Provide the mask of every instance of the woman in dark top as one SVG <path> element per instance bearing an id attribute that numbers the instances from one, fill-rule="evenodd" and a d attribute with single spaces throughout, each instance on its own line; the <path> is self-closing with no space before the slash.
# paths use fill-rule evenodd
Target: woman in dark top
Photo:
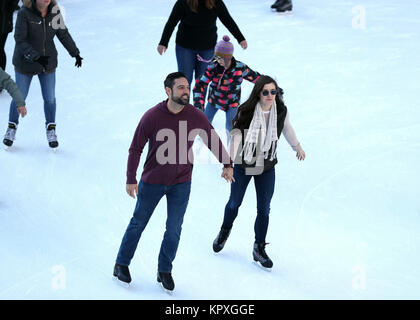
<path id="1" fill-rule="evenodd" d="M 243 49 L 247 49 L 247 43 L 235 22 L 230 15 L 223 1 L 221 0 L 177 0 L 166 24 L 160 41 L 157 50 L 162 55 L 167 49 L 169 40 L 176 25 L 180 22 L 176 37 L 176 54 L 178 66 L 178 70 L 184 73 L 187 77 L 188 82 L 191 84 L 195 70 L 195 79 L 199 79 L 204 72 L 207 66 L 207 62 L 200 60 L 210 60 L 213 56 L 215 47 L 217 40 L 217 32 L 216 21 L 218 17 L 221 21 L 237 40 Z M 198 60 L 196 55 L 199 55 L 204 59 Z"/>

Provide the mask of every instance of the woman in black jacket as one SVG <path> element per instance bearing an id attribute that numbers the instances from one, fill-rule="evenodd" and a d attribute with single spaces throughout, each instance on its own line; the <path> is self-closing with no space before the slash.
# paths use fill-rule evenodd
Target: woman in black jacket
<path id="1" fill-rule="evenodd" d="M 13 29 L 13 12 L 19 8 L 17 4 L 18 4 L 18 0 L 1 0 L 0 5 L 0 69 L 1 67 L 4 71 L 6 67 L 6 54 L 4 49 L 8 35 Z"/>
<path id="2" fill-rule="evenodd" d="M 15 37 L 16 43 L 13 58 L 13 63 L 15 67 L 16 79 L 16 83 L 25 99 L 27 97 L 32 78 L 35 74 L 39 77 L 44 104 L 44 112 L 46 120 L 46 129 L 47 139 L 50 147 L 53 148 L 59 147 L 55 130 L 56 126 L 55 121 L 56 108 L 55 87 L 55 71 L 57 67 L 57 51 L 53 40 L 56 35 L 72 57 L 76 58 L 75 66 L 81 67 L 82 61 L 77 47 L 64 23 L 63 19 L 60 15 L 56 0 L 23 0 L 23 6 L 18 12 L 15 29 Z M 9 125 L 6 134 L 8 138 L 3 140 L 4 144 L 8 146 L 12 145 L 14 140 L 19 118 L 16 107 L 12 100 L 9 115 Z M 12 133 L 8 132 L 12 129 Z"/>
<path id="3" fill-rule="evenodd" d="M 277 144 L 282 133 L 289 144 L 295 152 L 298 160 L 304 160 L 306 156 L 300 144 L 290 123 L 288 111 L 282 100 L 282 91 L 277 85 L 274 79 L 268 76 L 262 76 L 257 80 L 248 100 L 241 105 L 233 121 L 232 139 L 230 143 L 231 157 L 234 161 L 234 181 L 231 185 L 230 197 L 225 207 L 224 218 L 221 229 L 213 244 L 213 249 L 216 253 L 222 250 L 230 233 L 233 223 L 236 218 L 250 180 L 254 178 L 255 189 L 257 198 L 257 214 L 254 226 L 255 240 L 253 251 L 253 259 L 266 268 L 271 268 L 274 264 L 265 251 L 271 199 L 274 193 L 275 179 L 275 166 L 277 162 Z M 238 152 L 240 146 L 244 147 Z"/>
<path id="4" fill-rule="evenodd" d="M 178 67 L 178 71 L 183 72 L 187 77 L 188 82 L 191 83 L 195 71 L 195 79 L 199 79 L 204 72 L 208 63 L 200 60 L 210 60 L 213 56 L 215 47 L 217 40 L 217 32 L 216 21 L 218 17 L 221 21 L 237 40 L 243 49 L 247 49 L 247 43 L 235 22 L 230 15 L 223 1 L 221 0 L 177 0 L 166 24 L 160 41 L 157 50 L 162 55 L 167 49 L 169 40 L 176 25 L 180 22 L 176 37 L 176 54 Z M 204 59 L 198 60 L 197 55 Z"/>

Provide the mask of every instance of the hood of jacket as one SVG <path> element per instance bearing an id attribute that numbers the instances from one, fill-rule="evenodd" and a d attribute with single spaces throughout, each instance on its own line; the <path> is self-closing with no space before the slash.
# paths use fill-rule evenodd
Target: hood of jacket
<path id="1" fill-rule="evenodd" d="M 36 5 L 36 0 L 22 0 L 23 6 L 28 8 L 29 9 L 33 10 L 35 12 L 40 15 L 41 14 L 37 8 Z M 48 7 L 48 13 L 50 13 L 53 7 L 57 5 L 57 1 L 55 0 L 51 0 L 50 4 Z"/>

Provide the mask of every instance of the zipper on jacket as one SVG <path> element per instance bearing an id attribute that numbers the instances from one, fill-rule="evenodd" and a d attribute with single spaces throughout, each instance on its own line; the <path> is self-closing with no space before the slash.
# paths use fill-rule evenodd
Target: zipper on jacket
<path id="1" fill-rule="evenodd" d="M 46 55 L 46 23 L 45 18 L 43 18 L 43 22 L 44 36 L 43 51 L 45 57 Z M 46 72 L 46 70 L 43 66 L 43 72 Z"/>

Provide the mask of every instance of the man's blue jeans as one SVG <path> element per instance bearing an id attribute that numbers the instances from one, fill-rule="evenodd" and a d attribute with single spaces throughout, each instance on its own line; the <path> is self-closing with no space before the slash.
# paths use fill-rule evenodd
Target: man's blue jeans
<path id="1" fill-rule="evenodd" d="M 150 184 L 140 181 L 138 191 L 137 201 L 133 216 L 127 228 L 120 247 L 117 258 L 116 263 L 122 265 L 128 266 L 133 258 L 136 249 L 142 233 L 155 209 L 162 197 L 166 194 L 167 202 L 167 212 L 166 229 L 159 254 L 158 263 L 158 272 L 171 272 L 172 268 L 172 263 L 175 258 L 180 238 L 183 220 L 188 203 L 191 185 L 191 181 L 168 186 L 159 184 Z"/>
<path id="2" fill-rule="evenodd" d="M 55 87 L 56 81 L 56 76 L 55 71 L 51 73 L 42 73 L 37 75 L 39 79 L 44 103 L 44 112 L 46 121 L 46 125 L 49 123 L 55 123 L 56 109 Z M 16 83 L 25 100 L 28 94 L 33 75 L 22 74 L 16 71 L 15 73 L 16 77 Z M 19 120 L 19 115 L 15 104 L 13 99 L 10 106 L 9 117 L 9 122 L 12 122 L 18 124 Z"/>
<path id="3" fill-rule="evenodd" d="M 196 58 L 198 53 L 204 60 L 209 60 L 213 57 L 214 53 L 214 49 L 202 50 L 195 50 L 182 47 L 183 46 L 176 45 L 176 56 L 178 67 L 178 71 L 183 72 L 186 76 L 189 83 L 191 87 L 194 87 L 194 83 L 191 84 L 193 78 L 193 74 L 195 70 L 195 79 L 199 79 L 204 73 L 208 65 L 208 63 L 200 61 Z"/>
<path id="4" fill-rule="evenodd" d="M 233 223 L 237 216 L 239 208 L 241 205 L 248 185 L 252 177 L 254 177 L 254 181 L 257 199 L 257 215 L 254 226 L 255 236 L 255 241 L 260 243 L 265 242 L 269 221 L 270 204 L 274 192 L 275 180 L 275 172 L 274 167 L 259 175 L 246 175 L 246 170 L 239 165 L 234 165 L 234 177 L 235 181 L 231 185 L 231 191 L 229 200 L 225 207 L 224 219 L 222 227 L 228 229 L 232 228 Z"/>

